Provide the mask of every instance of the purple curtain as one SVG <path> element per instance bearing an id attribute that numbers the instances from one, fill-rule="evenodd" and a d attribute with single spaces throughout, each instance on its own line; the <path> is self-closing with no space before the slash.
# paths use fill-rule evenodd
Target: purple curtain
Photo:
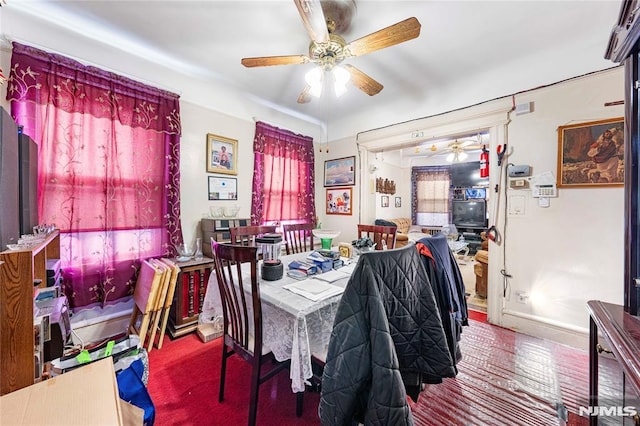
<path id="1" fill-rule="evenodd" d="M 151 257 L 175 255 L 174 248 L 181 240 L 180 215 L 179 170 L 180 124 L 178 96 L 93 67 L 86 66 L 76 61 L 14 42 L 7 95 L 14 118 L 38 144 L 38 210 L 40 223 L 56 224 L 61 232 L 61 253 L 64 276 L 64 290 L 74 308 L 109 304 L 132 294 L 140 260 Z"/>
<path id="2" fill-rule="evenodd" d="M 257 225 L 265 224 L 310 223 L 316 223 L 314 187 L 314 161 L 313 138 L 297 134 L 257 121 L 254 142 L 254 169 L 251 216 L 252 224 Z"/>

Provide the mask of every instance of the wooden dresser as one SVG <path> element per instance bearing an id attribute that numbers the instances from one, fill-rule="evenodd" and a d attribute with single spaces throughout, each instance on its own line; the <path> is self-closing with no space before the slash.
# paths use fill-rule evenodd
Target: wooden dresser
<path id="1" fill-rule="evenodd" d="M 589 301 L 587 305 L 590 313 L 589 368 L 590 387 L 589 392 L 589 404 L 592 409 L 599 407 L 604 409 L 601 413 L 614 409 L 621 411 L 626 409 L 638 411 L 636 415 L 613 416 L 607 415 L 606 419 L 602 416 L 601 421 L 612 421 L 616 424 L 640 426 L 640 318 L 629 314 L 625 312 L 623 306 L 599 301 Z M 598 415 L 590 415 L 590 424 L 594 426 L 599 424 Z"/>

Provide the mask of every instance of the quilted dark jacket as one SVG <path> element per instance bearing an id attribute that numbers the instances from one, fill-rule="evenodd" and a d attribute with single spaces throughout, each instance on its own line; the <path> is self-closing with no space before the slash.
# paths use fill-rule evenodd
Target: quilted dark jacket
<path id="1" fill-rule="evenodd" d="M 411 425 L 413 420 L 407 401 L 405 386 L 428 381 L 433 378 L 454 377 L 455 371 L 432 290 L 419 254 L 413 244 L 399 249 L 366 253 L 362 255 L 347 285 L 338 308 L 330 341 L 322 381 L 322 389 L 319 413 L 323 425 L 350 425 L 354 420 L 368 424 Z"/>

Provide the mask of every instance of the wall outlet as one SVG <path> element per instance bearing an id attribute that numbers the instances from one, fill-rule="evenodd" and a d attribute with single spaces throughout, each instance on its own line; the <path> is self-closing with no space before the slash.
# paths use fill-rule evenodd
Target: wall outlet
<path id="1" fill-rule="evenodd" d="M 518 291 L 517 293 L 516 291 L 516 301 L 519 303 L 527 304 L 529 299 L 529 296 L 527 292 L 522 291 Z"/>

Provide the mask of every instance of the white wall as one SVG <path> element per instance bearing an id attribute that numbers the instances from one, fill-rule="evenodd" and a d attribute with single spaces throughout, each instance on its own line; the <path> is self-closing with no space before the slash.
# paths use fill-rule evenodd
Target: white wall
<path id="1" fill-rule="evenodd" d="M 505 233 L 505 246 L 496 251 L 505 250 L 506 271 L 514 277 L 507 281 L 508 287 L 501 323 L 509 327 L 525 327 L 524 320 L 551 325 L 551 331 L 558 327 L 588 332 L 587 300 L 596 299 L 619 304 L 623 304 L 624 204 L 623 187 L 599 187 L 595 188 L 559 188 L 559 198 L 551 198 L 549 208 L 538 207 L 536 199 L 530 197 L 530 191 L 509 190 L 507 197 L 525 195 L 525 215 L 508 215 Z M 623 68 L 616 68 L 515 96 L 515 104 L 534 102 L 534 113 L 513 117 L 509 129 L 509 144 L 514 152 L 508 161 L 515 164 L 530 164 L 534 174 L 550 171 L 556 174 L 558 151 L 558 126 L 624 116 L 624 105 L 605 107 L 605 103 L 624 99 Z M 502 282 L 499 276 L 500 263 L 490 262 L 493 292 L 501 292 Z M 518 303 L 515 296 L 517 291 L 528 292 L 531 301 L 526 304 Z M 491 260 L 496 258 L 492 249 Z"/>

